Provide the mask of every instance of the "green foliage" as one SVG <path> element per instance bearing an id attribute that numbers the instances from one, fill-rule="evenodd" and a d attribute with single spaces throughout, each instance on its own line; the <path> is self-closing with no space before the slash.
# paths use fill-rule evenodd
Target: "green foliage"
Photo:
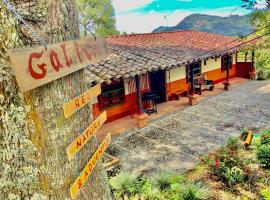
<path id="1" fill-rule="evenodd" d="M 230 150 L 237 151 L 239 147 L 239 145 L 238 138 L 236 137 L 232 137 L 234 136 L 230 137 L 229 138 L 227 142 L 227 146 Z"/>
<path id="2" fill-rule="evenodd" d="M 266 190 L 262 190 L 261 193 L 264 199 L 265 200 L 270 200 L 270 191 Z"/>
<path id="3" fill-rule="evenodd" d="M 232 169 L 228 168 L 227 168 L 224 175 L 228 184 L 231 185 L 233 185 L 237 183 L 241 183 L 245 178 L 244 171 L 241 169 L 235 166 L 236 167 L 230 168 Z"/>
<path id="4" fill-rule="evenodd" d="M 256 52 L 256 63 L 255 63 L 257 79 L 261 80 L 265 80 L 270 78 L 270 54 L 268 50 L 261 50 Z"/>
<path id="5" fill-rule="evenodd" d="M 85 24 L 89 23 L 94 24 L 93 28 L 96 35 L 101 36 L 106 36 L 110 35 L 119 34 L 119 33 L 116 29 L 116 22 L 114 14 L 114 8 L 113 8 L 111 0 L 76 0 L 77 5 L 81 22 Z M 86 35 L 88 30 L 84 29 L 83 28 L 84 35 Z"/>
<path id="6" fill-rule="evenodd" d="M 240 159 L 236 151 L 226 148 L 222 148 L 213 153 L 210 153 L 204 160 L 207 165 L 208 163 L 208 167 L 211 173 L 216 176 L 227 185 L 233 185 L 242 182 L 245 178 L 246 180 L 248 173 L 249 169 L 245 167 L 245 166 L 244 162 Z"/>
<path id="7" fill-rule="evenodd" d="M 247 137 L 248 133 L 248 128 L 244 128 L 241 132 L 240 138 L 244 141 Z"/>
<path id="8" fill-rule="evenodd" d="M 135 195 L 135 194 L 140 192 L 140 190 L 141 186 L 139 181 L 136 176 L 127 172 L 120 172 L 119 174 L 114 177 L 110 178 L 109 182 L 114 192 L 115 197 L 120 197 L 126 194 L 127 195 Z"/>
<path id="9" fill-rule="evenodd" d="M 161 190 L 165 190 L 170 188 L 172 184 L 178 183 L 182 178 L 181 176 L 175 176 L 172 172 L 168 171 L 158 171 L 152 175 L 151 182 L 153 185 Z"/>
<path id="10" fill-rule="evenodd" d="M 270 145 L 270 130 L 263 130 L 261 133 L 260 141 L 261 145 Z"/>
<path id="11" fill-rule="evenodd" d="M 188 182 L 181 187 L 180 192 L 180 200 L 202 200 L 207 199 L 208 195 L 208 189 L 205 187 L 200 183 L 196 183 Z"/>
<path id="12" fill-rule="evenodd" d="M 266 144 L 268 145 L 262 145 L 258 147 L 257 152 L 257 158 L 260 164 L 262 164 L 264 167 L 269 168 L 270 168 L 270 144 Z"/>

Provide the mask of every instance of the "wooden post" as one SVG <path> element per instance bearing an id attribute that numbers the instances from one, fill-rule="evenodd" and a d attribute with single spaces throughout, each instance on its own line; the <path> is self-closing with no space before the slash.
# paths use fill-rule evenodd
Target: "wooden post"
<path id="1" fill-rule="evenodd" d="M 226 81 L 222 84 L 224 84 L 224 90 L 228 91 L 229 90 L 230 82 L 229 84 L 229 79 L 230 65 L 230 61 L 229 63 L 230 57 L 232 55 L 226 55 L 227 59 L 226 74 Z"/>
<path id="2" fill-rule="evenodd" d="M 252 70 L 253 71 L 249 72 L 250 78 L 251 80 L 255 80 L 256 76 L 256 70 L 254 64 L 255 66 L 255 60 L 254 62 L 255 56 L 255 52 L 253 48 L 252 55 Z"/>
<path id="3" fill-rule="evenodd" d="M 189 102 L 189 105 L 193 106 L 197 104 L 198 103 L 197 98 L 195 94 L 194 78 L 194 63 L 192 63 L 192 64 L 188 66 L 188 70 L 189 68 L 188 72 L 190 77 L 189 78 L 191 88 L 190 86 Z"/>
<path id="4" fill-rule="evenodd" d="M 137 100 L 139 111 L 139 113 L 142 113 L 142 104 L 141 100 L 140 85 L 140 79 L 139 75 L 137 75 L 135 76 L 136 88 Z"/>

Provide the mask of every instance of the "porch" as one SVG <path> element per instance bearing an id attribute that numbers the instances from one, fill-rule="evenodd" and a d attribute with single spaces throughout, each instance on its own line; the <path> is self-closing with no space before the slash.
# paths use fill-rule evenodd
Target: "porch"
<path id="1" fill-rule="evenodd" d="M 135 118 L 131 118 L 130 116 L 125 116 L 127 117 L 124 117 L 106 124 L 100 129 L 97 135 L 98 139 L 101 140 L 110 132 L 113 136 L 116 136 L 128 130 L 133 129 L 135 130 L 138 129 L 137 122 Z M 178 111 L 183 108 L 187 107 L 189 102 L 187 97 L 182 97 L 178 100 L 170 101 L 162 103 L 157 105 L 157 110 L 158 110 L 157 114 L 155 114 L 149 115 L 148 120 L 150 122 L 158 118 L 160 118 Z M 219 83 L 215 85 L 215 90 L 213 91 L 203 91 L 202 95 L 197 95 L 198 101 L 201 101 L 208 98 L 222 93 L 225 92 L 223 83 Z M 248 79 L 240 78 L 241 77 L 230 78 L 231 89 L 249 81 Z"/>

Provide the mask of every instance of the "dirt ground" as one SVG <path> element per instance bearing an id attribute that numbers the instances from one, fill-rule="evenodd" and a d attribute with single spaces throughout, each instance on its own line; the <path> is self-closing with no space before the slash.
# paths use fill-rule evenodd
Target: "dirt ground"
<path id="1" fill-rule="evenodd" d="M 154 120 L 145 128 L 137 131 L 131 130 L 127 131 L 114 139 L 108 150 L 109 153 L 119 158 L 121 162 L 121 167 L 125 170 L 134 172 L 147 174 L 159 169 L 171 170 L 177 173 L 183 173 L 193 168 L 198 161 L 198 155 L 209 152 L 226 143 L 227 138 L 231 136 L 238 136 L 241 130 L 246 127 L 256 131 L 260 129 L 270 128 L 270 81 L 250 81 L 227 92 L 205 99 L 195 106 L 182 109 L 173 114 Z"/>

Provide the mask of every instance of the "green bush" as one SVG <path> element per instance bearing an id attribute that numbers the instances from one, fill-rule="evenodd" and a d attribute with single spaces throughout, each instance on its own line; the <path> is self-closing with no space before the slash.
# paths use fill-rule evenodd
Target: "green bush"
<path id="1" fill-rule="evenodd" d="M 269 51 L 258 51 L 256 54 L 256 61 L 255 63 L 257 79 L 261 80 L 265 80 L 270 78 L 270 55 Z"/>
<path id="2" fill-rule="evenodd" d="M 207 199 L 208 195 L 208 189 L 205 187 L 200 183 L 195 183 L 189 182 L 181 186 L 180 191 L 180 200 L 202 200 Z"/>
<path id="3" fill-rule="evenodd" d="M 171 185 L 178 183 L 183 177 L 179 176 L 175 176 L 172 172 L 168 171 L 159 171 L 155 173 L 153 173 L 151 178 L 151 182 L 154 187 L 156 187 L 162 191 L 163 190 L 165 190 L 171 188 Z"/>
<path id="4" fill-rule="evenodd" d="M 222 148 L 213 153 L 211 153 L 205 158 L 205 162 L 208 166 L 211 173 L 217 177 L 227 185 L 231 185 L 236 184 L 247 178 L 248 170 L 245 166 L 244 162 L 239 157 L 236 151 L 234 151 L 230 149 L 224 148 Z"/>
<path id="5" fill-rule="evenodd" d="M 235 166 L 236 167 L 230 168 L 232 169 L 228 168 L 227 168 L 225 173 L 224 175 L 226 179 L 226 182 L 230 185 L 234 185 L 234 184 L 243 182 L 243 181 L 245 178 L 244 171 L 241 169 Z"/>
<path id="6" fill-rule="evenodd" d="M 260 141 L 261 145 L 270 145 L 270 130 L 264 130 L 261 132 Z"/>
<path id="7" fill-rule="evenodd" d="M 231 136 L 233 137 L 229 137 L 227 142 L 227 146 L 229 149 L 234 151 L 238 150 L 239 147 L 238 138 L 236 137 Z"/>
<path id="8" fill-rule="evenodd" d="M 270 200 L 270 191 L 264 190 L 262 190 L 261 193 L 264 199 L 265 200 Z"/>
<path id="9" fill-rule="evenodd" d="M 131 196 L 136 194 L 140 192 L 141 185 L 140 182 L 135 175 L 131 174 L 127 172 L 121 172 L 115 176 L 111 178 L 110 178 L 109 182 L 114 192 L 115 197 L 118 197 L 116 198 L 126 195 Z"/>
<path id="10" fill-rule="evenodd" d="M 257 158 L 260 164 L 262 164 L 264 167 L 269 168 L 270 168 L 270 144 L 264 144 L 260 146 L 257 149 Z"/>

